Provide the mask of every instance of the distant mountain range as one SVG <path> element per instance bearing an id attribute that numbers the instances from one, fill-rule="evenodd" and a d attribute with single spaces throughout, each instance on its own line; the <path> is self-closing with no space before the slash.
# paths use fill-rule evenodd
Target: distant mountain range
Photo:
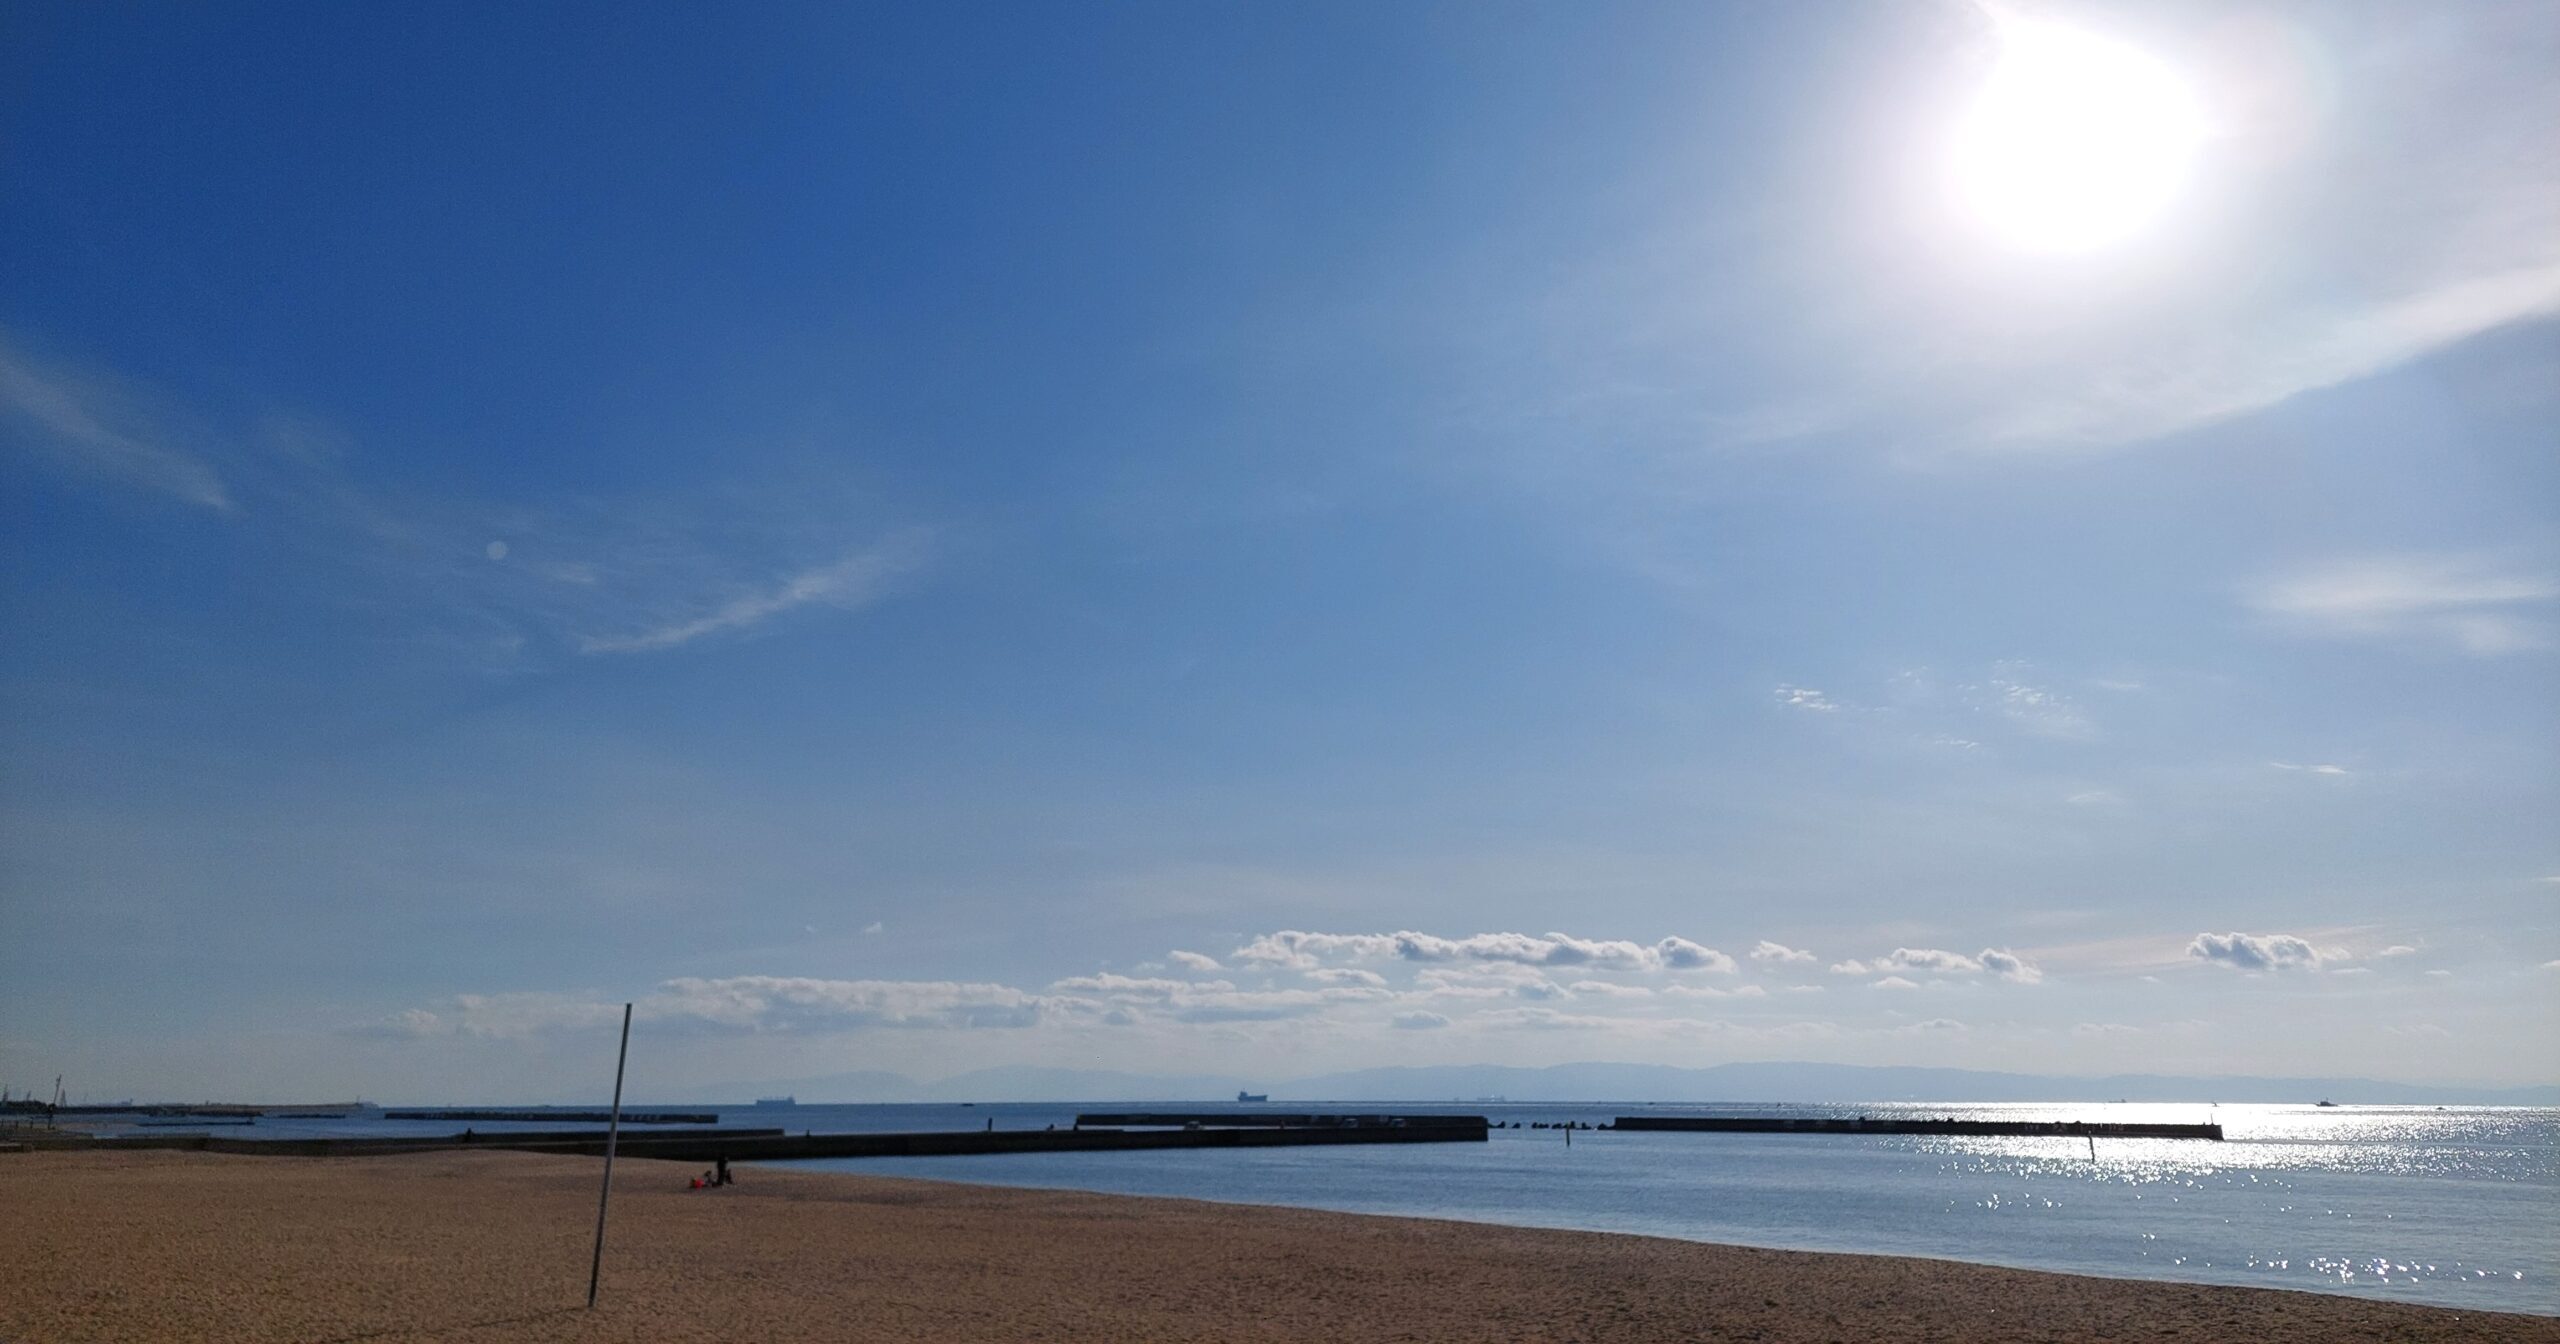
<path id="1" fill-rule="evenodd" d="M 2346 1104 L 2560 1105 L 2560 1085 L 2501 1088 L 2417 1085 L 2351 1078 L 2195 1077 L 2140 1074 L 2074 1077 L 1953 1069 L 1794 1063 L 1739 1063 L 1700 1068 L 1637 1064 L 1589 1063 L 1534 1068 L 1482 1065 L 1366 1069 L 1285 1080 L 1209 1075 L 1161 1075 L 1024 1066 L 984 1069 L 926 1083 L 887 1072 L 858 1072 L 697 1089 L 665 1099 L 737 1101 L 755 1095 L 795 1095 L 803 1102 L 1114 1101 L 1227 1100 L 1240 1091 L 1267 1092 L 1274 1102 L 1507 1100 L 1529 1102 L 1759 1102 L 1980 1101 L 2309 1102 L 2326 1099 Z"/>

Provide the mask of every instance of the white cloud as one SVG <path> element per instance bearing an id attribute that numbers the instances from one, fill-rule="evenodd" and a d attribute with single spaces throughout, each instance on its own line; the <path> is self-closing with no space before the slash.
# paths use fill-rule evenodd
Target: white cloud
<path id="1" fill-rule="evenodd" d="M 1901 976 L 1889 976 L 1873 982 L 1870 987 L 1879 990 L 1917 990 L 1920 986 L 1915 982 Z"/>
<path id="2" fill-rule="evenodd" d="M 2337 777 L 2347 777 L 2352 773 L 2345 767 L 2333 764 L 2301 764 L 2278 761 L 2268 761 L 2268 767 L 2281 771 L 2306 773 L 2320 776 Z"/>
<path id="3" fill-rule="evenodd" d="M 355 1025 L 347 1029 L 347 1034 L 359 1037 L 397 1039 L 413 1039 L 450 1034 L 453 1030 L 438 1013 L 413 1007 L 384 1019 Z"/>
<path id="4" fill-rule="evenodd" d="M 2374 955 L 2379 958 L 2393 958 L 2417 954 L 2420 949 L 2414 946 L 2402 944 L 2396 944 L 2384 948 Z"/>
<path id="5" fill-rule="evenodd" d="M 1594 980 L 1579 980 L 1569 986 L 1573 994 L 1592 997 L 1633 999 L 1654 997 L 1654 992 L 1650 987 L 1628 985 Z"/>
<path id="6" fill-rule="evenodd" d="M 1201 982 L 1160 978 L 1137 978 L 1106 972 L 1098 975 L 1066 978 L 1053 983 L 1050 988 L 1057 993 L 1086 994 L 1110 997 L 1167 1000 L 1196 993 L 1234 990 L 1235 986 L 1227 981 Z"/>
<path id="7" fill-rule="evenodd" d="M 1841 707 L 1831 700 L 1820 690 L 1781 684 L 1774 693 L 1781 704 L 1792 708 L 1825 713 L 1835 712 Z"/>
<path id="8" fill-rule="evenodd" d="M 455 500 L 412 487 L 394 493 L 368 487 L 356 474 L 363 457 L 350 437 L 317 422 L 277 413 L 226 431 L 196 428 L 194 416 L 162 408 L 154 395 L 108 376 L 45 366 L 18 355 L 0 333 L 0 447 L 25 452 L 76 475 L 168 495 L 234 516 L 243 533 L 290 556 L 335 598 L 408 624 L 398 636 L 500 672 L 558 653 L 637 653 L 678 647 L 715 633 L 746 631 L 789 611 L 825 606 L 850 611 L 873 603 L 926 562 L 926 529 L 886 529 L 867 500 L 823 479 L 710 489 L 682 499 L 644 497 L 552 504 Z"/>
<path id="9" fill-rule="evenodd" d="M 2243 596 L 2250 607 L 2280 628 L 2303 635 L 2450 649 L 2476 656 L 2491 656 L 2545 648 L 2553 641 L 2544 609 L 2560 594 L 2560 581 L 2549 570 L 2483 555 L 2399 553 L 2335 559 L 2257 582 Z"/>
<path id="10" fill-rule="evenodd" d="M 1305 978 L 1319 983 L 1352 985 L 1383 989 L 1387 984 L 1385 977 L 1373 971 L 1359 968 L 1318 968 L 1304 972 Z"/>
<path id="11" fill-rule="evenodd" d="M 172 444 L 165 418 L 144 409 L 140 395 L 104 377 L 36 363 L 18 354 L 0 337 L 0 409 L 13 429 L 6 438 L 61 470 L 177 498 L 189 504 L 221 512 L 236 508 L 230 489 L 215 467 L 195 454 Z"/>
<path id="12" fill-rule="evenodd" d="M 1661 965 L 1671 970 L 1703 970 L 1728 974 L 1736 969 L 1735 961 L 1723 952 L 1675 936 L 1665 938 L 1656 944 L 1654 951 Z"/>
<path id="13" fill-rule="evenodd" d="M 2080 386 L 2058 397 L 2015 403 L 1976 422 L 1968 439 L 1981 448 L 2081 447 L 2140 442 L 2261 411 L 2304 393 L 2334 387 L 2382 372 L 2468 338 L 2514 324 L 2560 313 L 2560 264 L 2543 262 L 2497 273 L 2463 277 L 2338 311 L 2265 316 L 2254 326 L 2223 333 L 2185 332 L 2146 353 L 2072 371 Z"/>
<path id="14" fill-rule="evenodd" d="M 1445 985 L 1449 986 L 1495 984 L 1504 988 L 1545 979 L 1548 973 L 1537 967 L 1509 962 L 1484 962 L 1427 966 L 1414 974 L 1416 985 Z"/>
<path id="15" fill-rule="evenodd" d="M 1205 954 L 1177 949 L 1169 953 L 1168 958 L 1174 965 L 1196 972 L 1216 972 L 1224 969 L 1221 963 L 1215 958 Z"/>
<path id="16" fill-rule="evenodd" d="M 1418 979 L 1416 992 L 1433 998 L 1463 1000 L 1479 1000 L 1510 997 L 1514 986 L 1506 984 L 1491 984 L 1435 979 L 1426 976 Z"/>
<path id="17" fill-rule="evenodd" d="M 1701 999 L 1766 998 L 1766 989 L 1759 984 L 1749 983 L 1729 988 L 1702 984 L 1677 983 L 1665 986 L 1661 992 L 1666 997 Z"/>
<path id="18" fill-rule="evenodd" d="M 1984 970 L 2002 979 L 2023 984 L 2033 984 L 2041 981 L 2042 973 L 2039 968 L 2011 952 L 1999 949 L 1986 949 L 1979 953 L 1976 959 Z"/>
<path id="19" fill-rule="evenodd" d="M 1410 1011 L 1394 1015 L 1390 1020 L 1392 1026 L 1398 1029 L 1421 1030 L 1444 1028 L 1450 1025 L 1451 1019 L 1439 1013 L 1427 1011 Z"/>
<path id="20" fill-rule="evenodd" d="M 1238 962 L 1306 971 L 1333 960 L 1395 960 L 1423 964 L 1481 963 L 1547 967 L 1586 967 L 1603 970 L 1732 970 L 1734 964 L 1725 953 L 1673 936 L 1651 946 L 1624 940 L 1588 939 L 1553 931 L 1542 936 L 1513 932 L 1480 933 L 1457 939 L 1413 931 L 1348 934 L 1284 930 L 1253 938 L 1230 954 Z"/>
<path id="21" fill-rule="evenodd" d="M 839 981 L 788 977 L 746 976 L 721 979 L 676 978 L 634 1001 L 634 1017 L 647 1022 L 749 1031 L 777 1027 L 962 1027 L 1031 1025 L 1040 1016 L 1041 998 L 1007 986 L 948 982 Z M 409 1035 L 441 1034 L 508 1039 L 613 1027 L 620 1022 L 622 1004 L 584 995 L 548 991 L 456 995 L 443 1013 L 414 1008 L 395 1019 Z"/>
<path id="22" fill-rule="evenodd" d="M 1309 1016 L 1346 1004 L 1377 1001 L 1389 997 L 1384 991 L 1354 986 L 1339 986 L 1316 990 L 1220 991 L 1183 997 L 1172 1004 L 1170 1014 L 1175 1021 L 1194 1023 L 1269 1021 Z"/>
<path id="23" fill-rule="evenodd" d="M 621 1004 L 599 1002 L 584 996 L 543 992 L 508 992 L 492 994 L 465 994 L 456 996 L 441 1022 L 460 1035 L 507 1039 L 560 1031 L 607 1027 L 620 1022 Z M 437 1019 L 436 1014 L 419 1013 L 415 1020 L 424 1023 Z"/>
<path id="24" fill-rule="evenodd" d="M 640 1015 L 662 1019 L 692 1019 L 727 1027 L 747 1029 L 792 1026 L 835 1027 L 1025 1027 L 1037 1023 L 1049 1001 L 1010 986 L 986 983 L 834 980 L 804 977 L 740 976 L 723 978 L 682 978 L 668 981 L 637 1004 Z"/>
<path id="25" fill-rule="evenodd" d="M 1386 935 L 1347 935 L 1285 930 L 1261 936 L 1233 950 L 1230 959 L 1249 964 L 1302 970 L 1315 968 L 1323 957 L 1373 958 L 1388 956 L 1395 952 L 1395 939 Z"/>
<path id="26" fill-rule="evenodd" d="M 2264 935 L 2234 932 L 2221 934 L 2199 933 L 2186 948 L 2187 956 L 2252 972 L 2316 969 L 2322 964 L 2323 955 L 2306 940 L 2291 935 L 2277 934 Z"/>
<path id="27" fill-rule="evenodd" d="M 674 623 L 622 635 L 581 637 L 577 644 L 583 653 L 602 654 L 668 650 L 714 633 L 749 629 L 777 615 L 816 603 L 850 610 L 870 605 L 888 594 L 894 581 L 922 566 L 926 555 L 926 534 L 920 529 L 906 529 L 830 563 L 794 574 L 768 589 L 736 596 L 714 610 Z"/>
<path id="28" fill-rule="evenodd" d="M 1898 947 L 1884 957 L 1872 959 L 1870 964 L 1879 970 L 1939 973 L 1975 973 L 1983 968 L 1976 959 L 1940 949 Z"/>
<path id="29" fill-rule="evenodd" d="M 1622 1028 L 1628 1024 L 1625 1018 L 1570 1014 L 1547 1008 L 1531 1007 L 1494 1010 L 1481 1014 L 1479 1020 L 1493 1027 L 1556 1030 Z"/>
<path id="30" fill-rule="evenodd" d="M 1985 949 L 1973 957 L 1943 949 L 1898 947 L 1880 956 L 1846 959 L 1828 967 L 1832 973 L 1849 976 L 1880 974 L 1897 979 L 1902 973 L 1940 976 L 1989 974 L 2021 985 L 2041 982 L 2041 970 L 2021 956 L 2003 949 Z"/>
<path id="31" fill-rule="evenodd" d="M 2492 331 L 2560 314 L 2560 177 L 2548 134 L 2560 111 L 2550 78 L 2547 17 L 2533 4 L 2359 10 L 2311 5 L 2286 10 L 2286 55 L 2243 28 L 2210 19 L 2178 37 L 2202 60 L 2234 76 L 2206 88 L 2220 129 L 2198 168 L 2218 203 L 2208 227 L 2184 238 L 2175 270 L 2155 272 L 2105 320 L 2076 326 L 2013 320 L 1997 308 L 1965 316 L 1992 352 L 1978 360 L 1987 407 L 1980 439 L 2015 448 L 2137 442 L 2257 412 L 2307 392 L 2354 383 Z M 2367 72 L 2350 87 L 2330 82 L 2346 69 Z"/>
<path id="32" fill-rule="evenodd" d="M 1764 939 L 1758 942 L 1748 954 L 1753 961 L 1774 965 L 1809 964 L 1818 959 L 1812 951 L 1795 949 L 1776 942 Z"/>
<path id="33" fill-rule="evenodd" d="M 2013 725 L 2033 735 L 2058 740 L 2075 741 L 2096 737 L 2096 727 L 2071 699 L 2061 693 L 2021 680 L 2018 665 L 2004 665 L 1988 682 L 1988 706 Z"/>

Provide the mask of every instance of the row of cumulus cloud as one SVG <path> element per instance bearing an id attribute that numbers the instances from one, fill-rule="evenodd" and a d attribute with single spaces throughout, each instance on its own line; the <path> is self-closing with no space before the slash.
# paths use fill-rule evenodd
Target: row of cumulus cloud
<path id="1" fill-rule="evenodd" d="M 1229 959 L 1241 966 L 1316 974 L 1339 962 L 1469 963 L 1622 972 L 1652 971 L 1734 973 L 1739 965 L 1732 955 L 1681 937 L 1666 937 L 1654 943 L 1580 938 L 1565 934 L 1482 933 L 1460 939 L 1407 931 L 1387 933 L 1325 933 L 1288 930 L 1262 935 L 1233 950 Z M 1944 975 L 1982 975 L 2023 984 L 2040 982 L 2043 972 L 2024 958 L 2006 949 L 1985 949 L 1971 956 L 1947 950 L 1903 947 L 1879 956 L 1836 961 L 1829 968 L 1834 974 L 1890 976 L 1910 972 Z M 1758 963 L 1778 967 L 1816 964 L 1820 959 L 1811 952 L 1762 939 L 1746 956 Z M 1176 951 L 1170 959 L 1184 968 L 1206 972 L 1226 969 L 1217 959 L 1196 952 Z"/>
<path id="2" fill-rule="evenodd" d="M 1193 1023 L 1275 1021 L 1363 1007 L 1392 1028 L 1434 1028 L 1464 1021 L 1490 1026 L 1629 1025 L 1644 1020 L 1624 1015 L 1562 1014 L 1552 1002 L 1579 1000 L 1590 1007 L 1766 1000 L 1770 991 L 1760 984 L 1717 985 L 1681 978 L 1659 986 L 1589 978 L 1590 974 L 1647 972 L 1733 974 L 1736 958 L 1677 936 L 1650 943 L 1504 932 L 1449 938 L 1412 932 L 1345 934 L 1290 930 L 1252 938 L 1228 955 L 1236 969 L 1264 974 L 1260 986 L 1240 986 L 1217 957 L 1178 950 L 1167 959 L 1187 975 L 1103 973 L 1059 979 L 1040 991 L 993 982 L 861 980 L 756 975 L 667 980 L 633 1003 L 640 1020 L 712 1031 L 839 1030 L 870 1028 L 1026 1028 L 1046 1023 L 1121 1026 L 1147 1021 Z M 437 1009 L 416 1008 L 359 1030 L 382 1035 L 511 1037 L 610 1026 L 621 1006 L 576 993 L 459 994 Z M 1988 948 L 1970 956 L 1941 949 L 1898 947 L 1884 954 L 1830 963 L 1833 974 L 1880 977 L 1877 988 L 1918 989 L 1905 974 L 2036 984 L 2044 975 L 2016 952 Z M 2202 933 L 2186 947 L 2188 957 L 2252 972 L 2318 969 L 2344 956 L 2285 934 Z M 1814 953 L 1764 941 L 1744 955 L 1769 967 L 1804 968 L 1820 963 Z M 1365 962 L 1416 967 L 1401 988 Z M 1550 974 L 1582 970 L 1586 979 Z"/>
<path id="3" fill-rule="evenodd" d="M 1682 978 L 1657 987 L 1589 977 L 1634 972 L 1733 974 L 1738 962 L 1721 951 L 1676 936 L 1648 942 L 1491 932 L 1456 939 L 1420 933 L 1336 934 L 1289 930 L 1253 938 L 1228 955 L 1235 969 L 1203 953 L 1174 951 L 1166 974 L 1103 973 L 1060 979 L 1040 991 L 991 982 L 866 980 L 770 976 L 674 979 L 633 1002 L 641 1021 L 730 1031 L 1023 1027 L 1052 1023 L 1112 1026 L 1151 1021 L 1194 1023 L 1272 1021 L 1367 1005 L 1390 1026 L 1411 1029 L 1450 1025 L 1454 1011 L 1471 1023 L 1493 1026 L 1558 1025 L 1555 1008 L 1518 1006 L 1578 1000 L 1625 1010 L 1703 1001 L 1767 999 L 1770 991 L 1757 983 L 1718 985 Z M 459 995 L 433 1009 L 417 1008 L 359 1029 L 384 1035 L 513 1037 L 610 1025 L 620 1008 L 590 995 L 538 992 Z M 1974 959 L 1928 950 L 1900 949 L 1872 961 L 1880 968 L 1988 971 L 2030 983 L 2035 970 L 2010 954 L 1988 950 Z M 1746 955 L 1767 966 L 1798 967 L 1816 964 L 1815 954 L 1764 941 Z M 1413 970 L 1401 988 L 1363 961 Z M 1253 987 L 1225 977 L 1240 972 L 1261 976 Z"/>

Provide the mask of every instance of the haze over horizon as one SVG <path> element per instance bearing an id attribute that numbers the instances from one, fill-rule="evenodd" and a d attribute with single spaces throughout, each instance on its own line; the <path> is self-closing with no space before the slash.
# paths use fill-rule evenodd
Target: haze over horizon
<path id="1" fill-rule="evenodd" d="M 2355 1077 L 2484 1088 L 2560 1084 L 2560 85 L 2560 12 L 2541 4 L 1607 6 L 779 6 L 710 16 L 632 6 L 107 8 L 43 1 L 0 15 L 0 507 L 0 1082 L 110 1095 L 247 1098 L 600 1096 L 622 1003 L 636 1003 L 633 1096 L 879 1069 L 926 1080 L 1008 1065 L 1280 1079 L 1402 1065 L 1807 1061 L 2044 1073 Z"/>

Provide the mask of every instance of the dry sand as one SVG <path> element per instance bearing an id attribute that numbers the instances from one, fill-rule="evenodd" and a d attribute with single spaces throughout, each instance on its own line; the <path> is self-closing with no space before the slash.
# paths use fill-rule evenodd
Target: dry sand
<path id="1" fill-rule="evenodd" d="M 583 1311 L 599 1161 L 500 1153 L 316 1159 L 149 1152 L 0 1155 L 0 1341 L 174 1340 L 277 1341 L 1303 1340 L 1308 1341 L 1825 1340 L 2560 1341 L 2560 1319 L 2444 1311 L 2304 1293 L 2110 1280 L 1893 1258 L 1755 1250 L 1632 1237 L 744 1168 L 739 1186 L 697 1193 L 683 1188 L 693 1168 L 650 1160 L 619 1163 L 600 1309 Z"/>

